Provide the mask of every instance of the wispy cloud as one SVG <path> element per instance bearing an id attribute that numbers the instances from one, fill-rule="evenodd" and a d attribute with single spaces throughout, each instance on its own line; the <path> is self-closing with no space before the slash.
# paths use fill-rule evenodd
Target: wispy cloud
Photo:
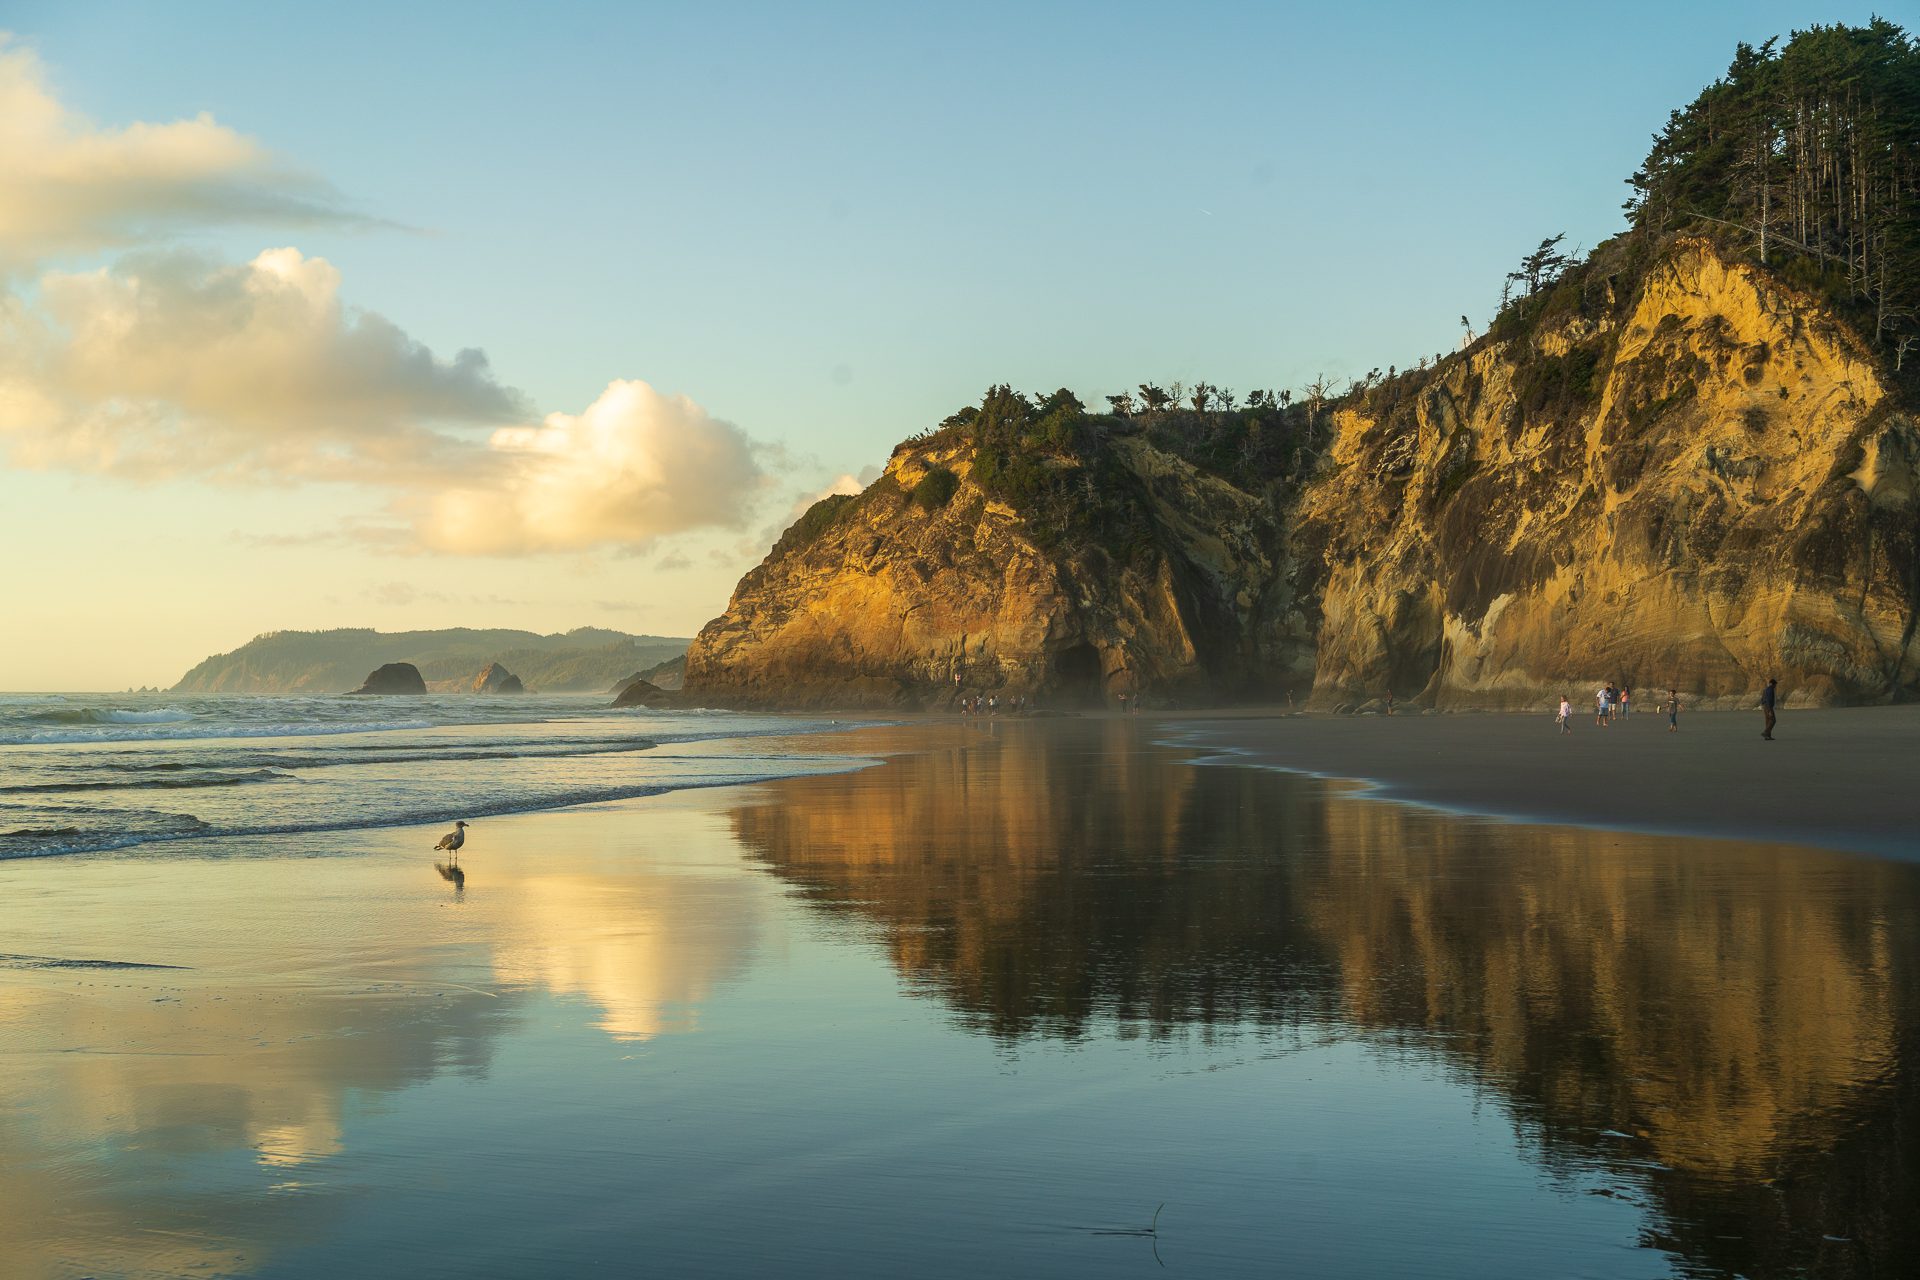
<path id="1" fill-rule="evenodd" d="M 150 241 L 178 230 L 226 224 L 298 226 L 380 224 L 353 210 L 329 184 L 282 164 L 256 141 L 203 115 L 191 119 L 103 128 L 65 107 L 50 91 L 42 64 L 33 50 L 0 32 L 0 269 L 15 268 L 55 256 Z"/>

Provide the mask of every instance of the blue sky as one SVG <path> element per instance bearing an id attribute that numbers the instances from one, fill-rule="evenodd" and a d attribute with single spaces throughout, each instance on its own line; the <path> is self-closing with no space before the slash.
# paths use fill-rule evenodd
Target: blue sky
<path id="1" fill-rule="evenodd" d="M 151 683 L 260 630 L 297 625 L 437 625 L 453 603 L 476 624 L 563 627 L 588 623 L 687 633 L 718 611 L 768 523 L 839 475 L 883 462 L 892 445 L 999 381 L 1097 396 L 1144 380 L 1205 379 L 1245 391 L 1404 363 L 1456 344 L 1462 312 L 1483 323 L 1510 263 L 1548 233 L 1588 246 L 1620 228 L 1624 183 L 1667 114 L 1725 69 L 1736 43 L 1872 13 L 1854 5 L 1250 5 L 840 6 L 43 4 L 6 2 L 0 22 L 34 51 L 60 104 L 103 127 L 211 115 L 383 225 L 172 225 L 165 240 L 235 264 L 282 244 L 334 264 L 346 304 L 380 314 L 443 357 L 475 347 L 537 413 L 581 413 L 613 379 L 638 379 L 697 404 L 767 446 L 765 509 L 722 535 L 696 530 L 557 553 L 482 557 L 335 548 L 310 564 L 257 540 L 264 500 L 275 523 L 312 532 L 379 506 L 353 485 L 282 484 L 272 495 L 188 477 L 147 484 L 136 500 L 122 478 L 12 465 L 0 478 L 14 527 L 140 508 L 180 562 L 219 561 L 241 576 L 312 573 L 315 591 L 217 611 L 170 636 L 165 653 L 87 681 L 78 656 L 36 666 L 41 683 Z M 556 554 L 579 583 L 489 607 L 475 581 L 556 583 Z M 46 587 L 112 564 L 108 546 L 47 574 Z M 127 250 L 49 256 L 40 269 L 79 269 Z M 364 600 L 347 583 L 418 587 Z M 646 613 L 599 608 L 623 600 L 648 602 Z"/>

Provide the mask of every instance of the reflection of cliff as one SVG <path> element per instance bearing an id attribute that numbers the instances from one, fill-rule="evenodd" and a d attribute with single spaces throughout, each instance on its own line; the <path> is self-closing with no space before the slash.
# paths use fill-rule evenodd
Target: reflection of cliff
<path id="1" fill-rule="evenodd" d="M 14 986 L 0 1007 L 15 1068 L 0 1070 L 0 1252 L 6 1275 L 226 1274 L 252 1268 L 280 1244 L 315 1233 L 314 1204 L 232 1173 L 234 1156 L 250 1157 L 293 1184 L 307 1164 L 339 1151 L 348 1096 L 399 1090 L 446 1070 L 484 1070 L 494 1037 L 518 1014 L 514 1002 L 456 990 L 319 998 L 306 991 L 190 988 L 155 998 L 155 986 L 97 982 L 82 997 L 52 984 Z M 65 1049 L 49 1060 L 43 1045 Z M 182 1229 L 186 1221 L 218 1227 Z"/>
<path id="2" fill-rule="evenodd" d="M 1086 739 L 1070 750 L 1044 749 L 1057 741 L 1010 723 L 999 736 L 960 731 L 946 748 L 897 759 L 887 767 L 809 785 L 778 784 L 773 803 L 742 808 L 733 815 L 739 839 L 823 907 L 876 917 L 901 974 L 947 998 L 971 1022 L 998 1035 L 1078 1034 L 1096 1017 L 1111 1016 L 1165 1030 L 1184 1023 L 1284 1017 L 1307 988 L 1297 978 L 1285 864 L 1273 854 L 1290 839 L 1284 823 L 1252 802 L 1254 792 L 1271 793 L 1274 779 L 1233 771 L 1169 770 L 1138 724 L 1114 721 L 1073 730 Z"/>
<path id="3" fill-rule="evenodd" d="M 1102 1022 L 1156 1028 L 1317 1018 L 1449 1060 L 1498 1090 L 1547 1164 L 1605 1167 L 1644 1186 L 1663 1246 L 1710 1267 L 1771 1276 L 1817 1267 L 1872 1272 L 1919 1251 L 1915 1076 L 1920 879 L 1908 868 L 1817 854 L 1555 829 L 1471 824 L 1384 803 L 1344 800 L 1300 780 L 1242 769 L 1190 767 L 1144 744 L 1134 724 L 1050 729 L 1051 748 L 1028 726 L 858 775 L 781 782 L 772 803 L 735 814 L 740 838 L 822 906 L 875 919 L 903 975 L 996 1035 L 1081 1034 Z"/>
<path id="4" fill-rule="evenodd" d="M 1335 960 L 1345 1017 L 1364 1028 L 1426 1036 L 1503 1091 L 1549 1161 L 1645 1160 L 1675 1248 L 1714 1255 L 1718 1264 L 1748 1275 L 1781 1274 L 1844 1254 L 1848 1274 L 1867 1256 L 1885 1261 L 1920 1248 L 1910 1215 L 1884 1214 L 1920 1194 L 1908 1166 L 1916 1152 L 1913 1038 L 1920 1019 L 1913 979 L 1920 962 L 1920 886 L 1909 868 L 1784 849 L 1734 849 L 1592 831 L 1464 825 L 1383 803 L 1333 803 L 1324 810 L 1325 843 L 1302 880 L 1306 918 Z M 1853 1196 L 1833 1193 L 1866 1174 Z"/>

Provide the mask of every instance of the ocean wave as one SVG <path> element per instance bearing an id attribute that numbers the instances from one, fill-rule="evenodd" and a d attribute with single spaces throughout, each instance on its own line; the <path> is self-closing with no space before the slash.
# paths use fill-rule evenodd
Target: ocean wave
<path id="1" fill-rule="evenodd" d="M 38 783 L 0 787 L 0 794 L 33 794 L 112 790 L 160 789 L 186 789 L 243 785 L 266 782 L 295 780 L 292 774 L 269 768 L 262 768 L 244 772 L 209 772 L 184 776 L 171 776 L 127 779 L 91 779 L 86 781 Z"/>
<path id="2" fill-rule="evenodd" d="M 196 719 L 192 712 L 173 707 L 142 711 L 122 709 L 89 707 L 85 708 L 60 708 L 37 713 L 31 719 L 54 724 L 89 724 L 144 725 L 182 723 Z"/>
<path id="3" fill-rule="evenodd" d="M 301 723 L 197 725 L 191 729 L 159 733 L 155 728 L 179 722 L 95 722 L 92 729 L 53 730 L 23 733 L 0 733 L 0 745 L 24 746 L 80 744 L 106 742 L 166 741 L 234 738 L 327 736 L 437 727 L 434 722 L 423 720 L 347 723 Z"/>
<path id="4" fill-rule="evenodd" d="M 422 810 L 251 824 L 215 825 L 189 815 L 137 810 L 102 811 L 95 816 L 114 820 L 86 826 L 30 827 L 0 835 L 0 860 L 115 851 L 138 845 L 234 838 L 301 835 L 414 826 L 434 827 L 459 818 L 487 818 L 627 800 L 675 791 L 742 785 L 806 773 L 846 772 L 879 763 L 863 756 L 804 756 L 740 757 L 712 762 L 734 766 L 702 775 L 573 788 L 452 805 L 443 803 Z M 802 760 L 815 767 L 802 770 L 791 767 Z M 68 810 L 63 806 L 43 806 L 41 811 Z"/>

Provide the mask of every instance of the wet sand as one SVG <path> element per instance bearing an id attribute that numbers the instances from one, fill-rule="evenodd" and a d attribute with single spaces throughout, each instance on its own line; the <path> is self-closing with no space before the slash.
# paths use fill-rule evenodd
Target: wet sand
<path id="1" fill-rule="evenodd" d="M 0 866 L 0 1273 L 20 1277 L 652 1274 L 742 1276 L 1208 1276 L 1881 1275 L 1920 1248 L 1911 1208 L 1920 1129 L 1920 869 L 1784 846 L 1458 820 L 1274 770 L 1193 765 L 1162 722 L 1111 719 L 904 725 L 787 744 L 886 759 L 876 768 L 476 822 L 458 886 L 435 871 L 432 829 L 334 833 L 285 858 L 272 840 L 240 838 Z M 1427 724 L 1282 723 L 1364 737 Z M 1197 729 L 1259 736 L 1272 726 L 1252 721 Z"/>
<path id="2" fill-rule="evenodd" d="M 1575 823 L 1651 833 L 1696 835 L 1799 844 L 1901 858 L 1920 857 L 1920 706 L 1783 711 L 1772 742 L 1762 741 L 1760 713 L 1681 713 L 1679 733 L 1667 733 L 1667 717 L 1644 711 L 1604 728 L 1595 725 L 1590 701 L 1583 714 L 1576 703 L 1573 734 L 1561 736 L 1551 715 L 1470 714 L 1370 716 L 1284 716 L 1167 722 L 1168 739 L 1214 747 L 1234 761 L 1372 783 L 1378 797 L 1469 813 L 1543 823 Z"/>

